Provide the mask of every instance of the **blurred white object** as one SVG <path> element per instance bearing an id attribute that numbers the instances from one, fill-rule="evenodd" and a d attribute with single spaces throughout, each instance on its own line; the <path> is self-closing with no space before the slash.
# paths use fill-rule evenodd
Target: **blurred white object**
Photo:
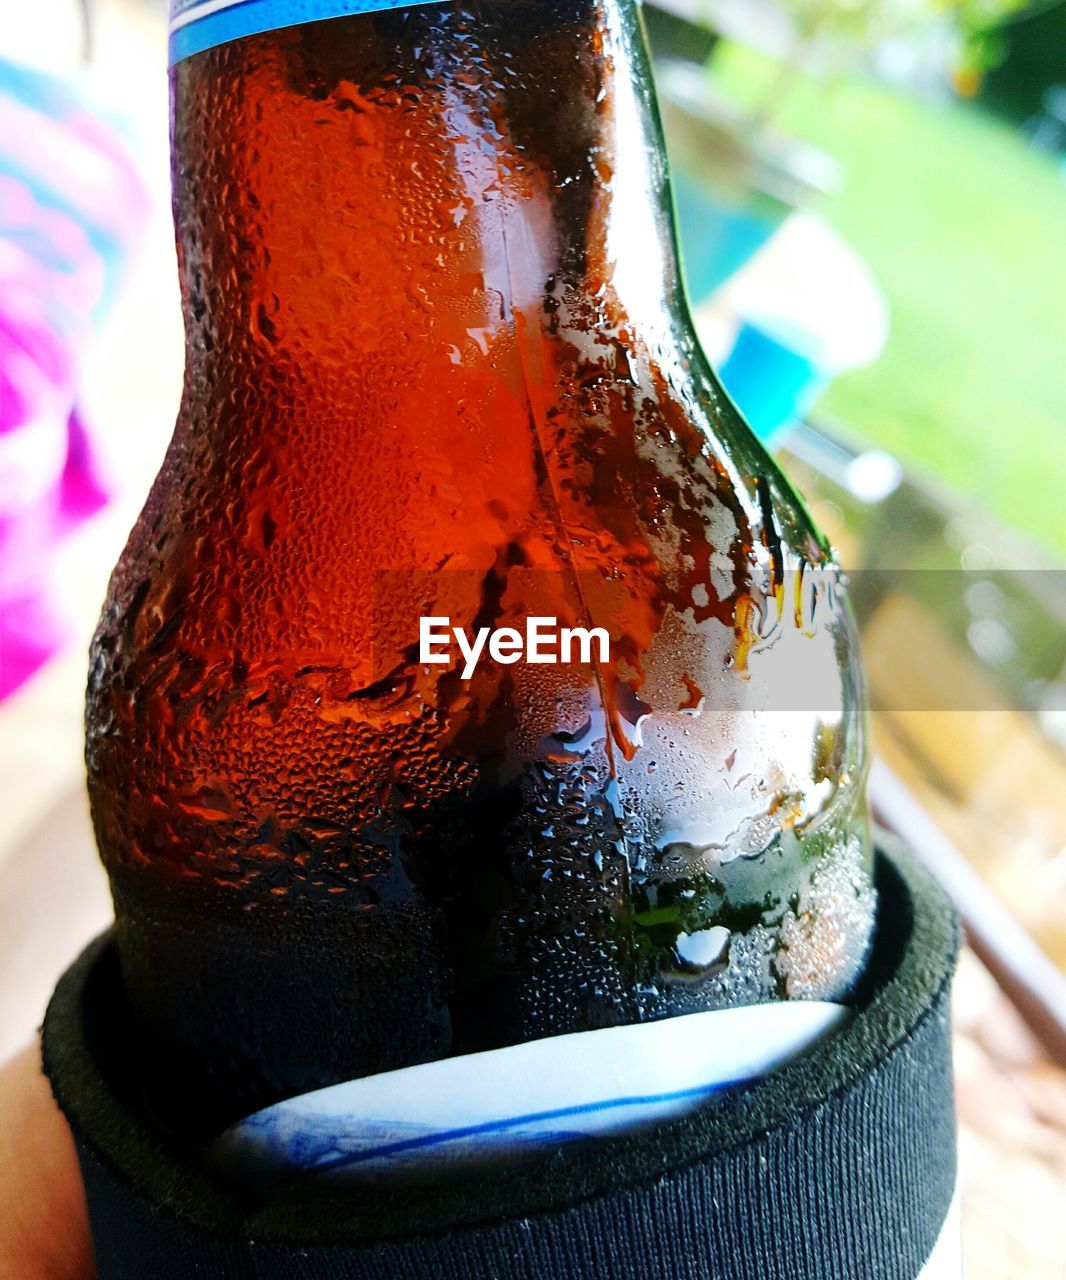
<path id="1" fill-rule="evenodd" d="M 845 474 L 845 482 L 851 493 L 865 503 L 872 504 L 883 500 L 898 487 L 903 477 L 903 468 L 894 456 L 878 449 L 869 449 L 857 455 L 848 465 Z"/>
<path id="2" fill-rule="evenodd" d="M 803 422 L 822 391 L 839 375 L 875 360 L 886 346 L 889 328 L 888 310 L 881 291 L 861 259 L 834 230 L 813 214 L 797 212 L 790 216 L 768 242 L 695 315 L 698 335 L 724 386 L 759 439 L 772 446 L 781 433 Z M 898 484 L 900 475 L 886 454 L 866 459 L 848 483 L 865 502 L 879 500 Z"/>
<path id="3" fill-rule="evenodd" d="M 725 303 L 739 318 L 806 356 L 827 379 L 870 363 L 884 350 L 889 334 L 889 316 L 884 296 L 862 258 L 819 216 L 800 211 L 789 217 L 769 243 L 724 287 Z"/>

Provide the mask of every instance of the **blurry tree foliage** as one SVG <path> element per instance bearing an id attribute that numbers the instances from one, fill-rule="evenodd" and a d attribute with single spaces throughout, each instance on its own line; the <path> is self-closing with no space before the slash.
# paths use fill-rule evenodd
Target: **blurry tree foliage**
<path id="1" fill-rule="evenodd" d="M 921 36 L 937 26 L 954 32 L 956 44 L 956 71 L 964 80 L 977 77 L 997 62 L 1002 53 L 998 30 L 1004 21 L 1034 6 L 1034 0 L 778 0 L 792 18 L 800 52 L 816 44 L 830 43 L 853 54 L 864 52 L 893 37 Z"/>

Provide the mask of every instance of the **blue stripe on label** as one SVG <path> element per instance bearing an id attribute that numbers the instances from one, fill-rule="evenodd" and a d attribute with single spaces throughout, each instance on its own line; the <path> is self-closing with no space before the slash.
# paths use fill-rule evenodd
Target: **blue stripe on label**
<path id="1" fill-rule="evenodd" d="M 313 1166 L 318 1172 L 347 1167 L 358 1163 L 458 1141 L 466 1138 L 510 1131 L 530 1125 L 542 1125 L 548 1121 L 576 1118 L 587 1114 L 617 1109 L 634 1109 L 652 1107 L 658 1104 L 708 1098 L 725 1087 L 752 1082 L 747 1077 L 669 1092 L 609 1099 L 598 1102 L 515 1116 L 504 1121 L 494 1121 L 438 1132 L 425 1134 L 355 1151 L 346 1152 L 315 1161 Z M 553 1132 L 545 1134 L 545 1141 L 553 1143 L 561 1136 Z M 584 1136 L 580 1131 L 570 1136 L 576 1138 Z"/>
<path id="2" fill-rule="evenodd" d="M 436 0 L 177 0 L 172 7 L 170 28 L 169 59 L 171 65 L 202 51 L 245 36 L 309 22 L 362 13 L 401 8 L 436 2 Z"/>

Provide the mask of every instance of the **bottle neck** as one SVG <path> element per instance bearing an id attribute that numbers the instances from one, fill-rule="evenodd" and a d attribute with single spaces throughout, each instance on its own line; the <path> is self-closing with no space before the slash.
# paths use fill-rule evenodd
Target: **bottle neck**
<path id="1" fill-rule="evenodd" d="M 449 376 L 449 366 L 471 364 L 523 330 L 646 333 L 646 344 L 657 348 L 674 325 L 679 295 L 662 155 L 641 34 L 632 0 L 477 0 L 320 21 L 249 37 L 191 57 L 174 68 L 174 198 L 191 374 L 226 383 L 231 378 L 363 378 L 400 360 Z"/>
<path id="2" fill-rule="evenodd" d="M 185 394 L 170 456 L 175 475 L 204 477 L 197 505 L 240 532 L 246 588 L 226 569 L 232 598 L 282 599 L 295 577 L 310 584 L 300 627 L 322 651 L 351 653 L 362 632 L 336 601 L 371 598 L 386 567 L 402 575 L 388 586 L 382 619 L 418 618 L 426 591 L 446 567 L 466 600 L 436 612 L 460 618 L 495 614 L 479 602 L 486 573 L 504 581 L 511 566 L 556 574 L 568 599 L 553 614 L 587 618 L 621 610 L 616 600 L 596 611 L 577 587 L 583 574 L 610 582 L 625 563 L 635 617 L 622 623 L 634 655 L 654 629 L 678 563 L 700 601 L 715 564 L 726 574 L 720 599 L 696 605 L 734 626 L 734 598 L 755 559 L 769 559 L 779 579 L 783 545 L 814 561 L 821 555 L 806 518 L 715 383 L 691 333 L 680 292 L 662 149 L 642 35 L 630 0 L 458 0 L 298 25 L 214 47 L 177 64 L 174 81 L 175 199 L 188 345 Z"/>

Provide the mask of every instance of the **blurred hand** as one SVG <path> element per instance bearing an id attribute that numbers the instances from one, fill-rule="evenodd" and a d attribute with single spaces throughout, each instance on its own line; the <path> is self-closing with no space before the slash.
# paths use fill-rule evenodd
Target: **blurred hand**
<path id="1" fill-rule="evenodd" d="M 91 1280 L 95 1274 L 84 1194 L 71 1135 L 41 1071 L 39 1046 L 36 1041 L 0 1068 L 0 1276 L 5 1280 Z"/>

